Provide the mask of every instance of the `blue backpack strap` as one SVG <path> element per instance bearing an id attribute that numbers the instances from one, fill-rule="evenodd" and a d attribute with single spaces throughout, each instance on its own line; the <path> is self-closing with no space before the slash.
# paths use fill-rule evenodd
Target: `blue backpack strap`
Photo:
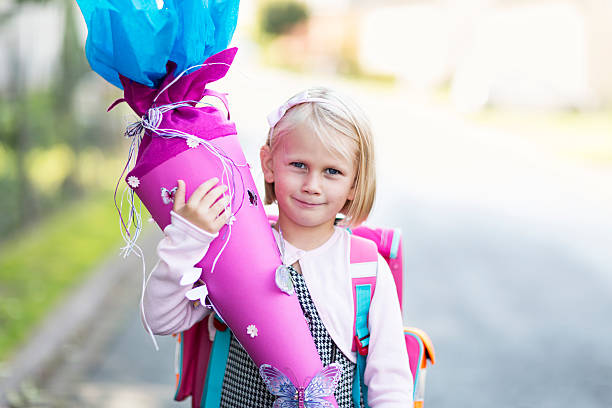
<path id="1" fill-rule="evenodd" d="M 177 334 L 173 334 L 177 340 L 175 351 L 175 368 L 176 384 L 176 388 L 174 398 L 176 400 L 178 396 L 180 390 L 182 386 L 183 378 L 183 374 L 182 370 L 183 366 L 183 349 L 184 351 L 183 343 L 184 345 L 183 333 L 179 333 Z"/>
<path id="2" fill-rule="evenodd" d="M 215 324 L 216 330 L 215 336 L 211 350 L 206 376 L 205 383 L 201 399 L 200 408 L 218 408 L 220 404 L 222 387 L 229 351 L 231 336 L 231 332 L 221 319 L 215 314 L 215 318 L 223 325 Z"/>
<path id="3" fill-rule="evenodd" d="M 368 408 L 369 406 L 367 402 L 368 400 L 368 395 L 367 386 L 365 383 L 364 378 L 366 362 L 366 358 L 367 354 L 361 354 L 361 352 L 357 352 L 356 367 L 354 377 L 352 392 L 352 396 L 353 402 L 355 408 L 361 408 L 360 402 L 362 394 L 365 407 Z M 367 303 L 368 310 L 369 308 L 369 300 Z"/>
<path id="4" fill-rule="evenodd" d="M 378 252 L 375 242 L 351 234 L 350 262 L 349 271 L 350 269 L 354 301 L 354 308 L 355 312 L 354 329 L 355 333 L 354 338 L 353 350 L 357 352 L 357 361 L 352 393 L 354 408 L 360 408 L 361 395 L 367 408 L 367 387 L 364 381 L 364 375 L 369 343 L 368 317 L 371 300 L 375 290 L 378 259 Z"/>

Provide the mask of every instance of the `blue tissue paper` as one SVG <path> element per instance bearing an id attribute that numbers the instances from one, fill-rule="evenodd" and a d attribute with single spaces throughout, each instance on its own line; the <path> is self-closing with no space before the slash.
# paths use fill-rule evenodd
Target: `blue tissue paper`
<path id="1" fill-rule="evenodd" d="M 88 35 L 85 49 L 87 58 L 92 69 L 115 86 L 122 88 L 118 74 L 155 89 L 166 74 L 166 63 L 171 60 L 177 64 L 176 72 L 181 72 L 188 68 L 202 63 L 210 56 L 227 48 L 235 30 L 238 14 L 239 0 L 165 0 L 161 9 L 155 0 L 77 0 L 88 29 Z"/>

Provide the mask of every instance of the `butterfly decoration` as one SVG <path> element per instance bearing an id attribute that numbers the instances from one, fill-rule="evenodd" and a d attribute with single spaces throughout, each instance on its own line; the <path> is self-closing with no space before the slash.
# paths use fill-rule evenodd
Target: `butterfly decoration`
<path id="1" fill-rule="evenodd" d="M 275 282 L 277 286 L 280 290 L 288 295 L 293 295 L 295 291 L 293 281 L 291 276 L 289 267 L 285 265 L 281 265 L 277 267 L 275 274 Z"/>
<path id="2" fill-rule="evenodd" d="M 270 393 L 278 397 L 273 404 L 273 408 L 333 408 L 332 403 L 323 398 L 331 396 L 338 384 L 342 372 L 340 365 L 335 362 L 325 367 L 314 376 L 306 387 L 296 387 L 286 375 L 276 368 L 268 364 L 262 364 L 259 369 L 261 375 Z"/>
<path id="3" fill-rule="evenodd" d="M 248 190 L 247 191 L 249 197 L 250 205 L 253 206 L 257 206 L 258 200 L 258 198 L 254 191 Z"/>
<path id="4" fill-rule="evenodd" d="M 173 189 L 169 190 L 163 187 L 161 189 L 161 196 L 163 201 L 166 205 L 172 202 L 173 204 L 174 200 L 176 191 L 178 187 L 174 187 Z"/>

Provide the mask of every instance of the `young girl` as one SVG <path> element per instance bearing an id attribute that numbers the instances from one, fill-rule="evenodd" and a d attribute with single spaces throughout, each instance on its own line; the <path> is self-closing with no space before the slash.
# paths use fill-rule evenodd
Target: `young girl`
<path id="1" fill-rule="evenodd" d="M 350 101 L 327 89 L 313 88 L 296 95 L 269 116 L 270 129 L 267 141 L 259 153 L 265 181 L 265 204 L 277 203 L 279 215 L 273 231 L 285 265 L 289 265 L 298 298 L 324 367 L 336 361 L 343 369 L 335 394 L 339 407 L 353 407 L 352 390 L 357 353 L 352 351 L 354 311 L 349 265 L 350 233 L 343 227 L 358 225 L 366 219 L 373 205 L 375 193 L 374 155 L 369 125 L 361 110 Z M 199 186 L 185 203 L 185 183 L 179 180 L 171 220 L 158 247 L 159 261 L 148 282 L 144 302 L 146 318 L 156 334 L 170 334 L 184 331 L 209 314 L 209 309 L 195 305 L 184 296 L 192 287 L 179 284 L 182 276 L 189 273 L 206 252 L 209 244 L 229 218 L 224 208 L 229 204 L 223 197 L 225 186 L 216 186 L 218 179 L 211 179 Z M 368 405 L 372 408 L 406 408 L 412 406 L 412 379 L 404 340 L 402 319 L 393 279 L 385 260 L 379 256 L 376 286 L 369 313 L 370 340 L 364 379 L 368 389 Z M 272 407 L 275 397 L 268 392 L 257 368 L 232 335 L 221 395 L 221 407 Z M 340 227 L 336 223 L 338 213 L 345 215 Z"/>

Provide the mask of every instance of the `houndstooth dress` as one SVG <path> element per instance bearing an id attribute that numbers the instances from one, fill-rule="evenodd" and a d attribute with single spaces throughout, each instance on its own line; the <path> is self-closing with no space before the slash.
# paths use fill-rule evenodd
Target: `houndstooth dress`
<path id="1" fill-rule="evenodd" d="M 220 408 L 271 408 L 276 397 L 269 393 L 255 365 L 244 349 L 232 334 L 227 364 L 223 382 Z M 352 395 L 352 386 L 354 377 L 355 365 L 338 348 L 324 326 L 311 298 L 303 277 L 295 269 L 290 267 L 296 293 L 324 367 L 336 361 L 342 368 L 342 375 L 334 394 L 340 408 L 353 408 Z M 364 408 L 364 404 L 362 399 L 360 406 Z"/>

